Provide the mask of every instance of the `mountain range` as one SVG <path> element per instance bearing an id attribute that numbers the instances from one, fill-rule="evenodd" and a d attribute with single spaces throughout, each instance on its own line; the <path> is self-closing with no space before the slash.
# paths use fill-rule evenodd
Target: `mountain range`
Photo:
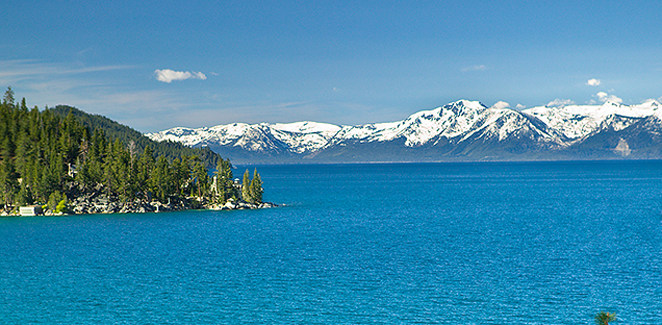
<path id="1" fill-rule="evenodd" d="M 290 123 L 266 123 L 254 124 L 236 123 L 195 129 L 179 127 L 145 135 L 156 141 L 169 140 L 193 147 L 206 147 L 239 164 L 250 163 L 316 163 L 339 162 L 414 162 L 439 161 L 543 160 L 590 159 L 649 159 L 662 158 L 662 106 L 657 100 L 648 100 L 638 105 L 626 105 L 612 101 L 597 105 L 572 105 L 542 106 L 519 110 L 499 105 L 488 107 L 477 101 L 459 100 L 434 109 L 417 112 L 401 121 L 350 126 L 307 121 Z"/>

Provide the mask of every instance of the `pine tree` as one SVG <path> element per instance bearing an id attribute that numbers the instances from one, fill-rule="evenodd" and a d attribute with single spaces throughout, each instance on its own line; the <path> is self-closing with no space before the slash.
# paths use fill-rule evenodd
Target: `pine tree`
<path id="1" fill-rule="evenodd" d="M 4 95 L 2 103 L 9 106 L 13 106 L 14 104 L 15 99 L 14 98 L 14 93 L 11 87 L 8 87 L 8 88 Z"/>
<path id="2" fill-rule="evenodd" d="M 16 201 L 18 205 L 29 205 L 33 203 L 33 199 L 32 192 L 29 187 L 25 184 L 22 184 L 16 198 Z"/>
<path id="3" fill-rule="evenodd" d="M 203 197 L 207 193 L 208 189 L 209 177 L 206 169 L 201 160 L 198 156 L 194 156 L 190 158 L 190 178 L 192 182 L 194 193 L 197 197 Z"/>
<path id="4" fill-rule="evenodd" d="M 18 179 L 18 175 L 16 173 L 12 162 L 4 159 L 0 165 L 0 194 L 2 199 L 2 203 L 6 205 L 5 206 L 13 204 L 15 196 L 19 189 Z"/>
<path id="5" fill-rule="evenodd" d="M 249 202 L 251 198 L 250 193 L 250 175 L 248 169 L 244 172 L 242 183 L 242 190 L 241 195 L 243 200 Z"/>
<path id="6" fill-rule="evenodd" d="M 233 178 L 232 167 L 229 160 L 220 159 L 217 165 L 215 174 L 216 178 L 216 191 L 218 198 L 218 203 L 225 203 L 230 197 L 236 196 L 235 191 L 233 184 Z"/>
<path id="7" fill-rule="evenodd" d="M 171 167 L 167 160 L 164 156 L 159 156 L 156 162 L 154 170 L 151 174 L 150 177 L 149 183 L 153 193 L 161 202 L 165 202 L 171 196 L 176 195 L 176 190 L 173 184 L 173 175 Z"/>
<path id="8" fill-rule="evenodd" d="M 114 193 L 120 194 L 123 199 L 128 199 L 132 198 L 130 188 L 132 181 L 130 173 L 130 156 L 128 150 L 126 150 L 117 138 L 112 144 L 106 161 L 106 175 L 110 175 L 107 180 L 111 192 Z"/>
<path id="9" fill-rule="evenodd" d="M 155 160 L 150 146 L 146 146 L 143 152 L 140 156 L 137 163 L 136 180 L 136 186 L 138 187 L 138 191 L 142 192 L 146 198 L 151 198 L 152 191 L 149 182 L 151 173 L 153 172 L 155 165 Z"/>
<path id="10" fill-rule="evenodd" d="M 62 194 L 58 191 L 53 191 L 49 196 L 47 203 L 47 207 L 50 211 L 55 212 L 59 202 L 62 200 Z"/>
<path id="11" fill-rule="evenodd" d="M 131 199 L 137 196 L 151 199 L 153 195 L 162 201 L 172 198 L 180 198 L 187 194 L 204 198 L 210 196 L 210 181 L 207 167 L 212 163 L 218 166 L 216 175 L 218 179 L 216 191 L 218 198 L 223 201 L 240 195 L 234 186 L 231 165 L 207 149 L 191 149 L 175 143 L 154 143 L 127 128 L 112 128 L 118 126 L 106 118 L 87 115 L 73 108 L 38 111 L 37 106 L 29 111 L 25 98 L 16 104 L 12 88 L 8 88 L 0 104 L 0 205 L 11 209 L 16 203 L 27 204 L 35 202 L 45 204 L 51 210 L 67 207 L 66 195 L 78 195 L 102 189 L 112 198 Z M 247 171 L 243 191 L 247 200 L 254 200 Z M 158 156 L 149 144 L 157 148 Z M 142 154 L 137 154 L 138 150 L 143 150 Z M 196 153 L 189 157 L 186 153 Z"/>
<path id="12" fill-rule="evenodd" d="M 257 170 L 255 170 L 253 179 L 251 180 L 250 189 L 250 200 L 249 202 L 258 204 L 263 202 L 262 201 L 263 191 L 261 178 L 259 174 L 258 175 Z"/>

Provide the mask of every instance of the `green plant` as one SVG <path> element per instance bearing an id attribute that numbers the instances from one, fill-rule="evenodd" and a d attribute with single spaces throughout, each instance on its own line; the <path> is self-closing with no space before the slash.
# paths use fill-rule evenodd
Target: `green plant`
<path id="1" fill-rule="evenodd" d="M 616 315 L 615 313 L 603 312 L 599 312 L 595 317 L 595 321 L 597 325 L 609 325 L 609 321 L 610 322 L 616 321 Z"/>

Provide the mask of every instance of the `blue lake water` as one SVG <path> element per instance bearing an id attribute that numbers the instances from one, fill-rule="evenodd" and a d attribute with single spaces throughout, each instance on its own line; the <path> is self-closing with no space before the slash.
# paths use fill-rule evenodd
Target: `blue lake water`
<path id="1" fill-rule="evenodd" d="M 630 162 L 571 162 L 258 166 L 265 183 L 265 200 L 287 204 L 280 208 L 255 211 L 183 212 L 158 214 L 12 218 L 0 218 L 0 323 L 18 324 L 35 323 L 295 323 L 360 324 L 387 323 L 488 324 L 593 324 L 593 316 L 600 311 L 616 312 L 622 324 L 662 324 L 662 161 Z"/>

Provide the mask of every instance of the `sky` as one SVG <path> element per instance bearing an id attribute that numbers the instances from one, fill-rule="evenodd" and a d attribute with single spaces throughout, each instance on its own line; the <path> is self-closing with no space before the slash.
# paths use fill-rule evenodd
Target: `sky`
<path id="1" fill-rule="evenodd" d="M 400 120 L 417 111 L 431 109 L 459 99 L 477 100 L 488 106 L 498 103 L 518 109 L 556 103 L 598 103 L 610 99 L 632 105 L 662 95 L 662 1 L 327 1 L 240 1 L 8 1 L 0 12 L 0 87 L 12 87 L 18 98 L 25 97 L 29 106 L 48 107 L 64 104 L 106 116 L 146 133 L 177 126 L 198 127 L 232 123 L 289 122 L 308 120 L 348 125 Z"/>

